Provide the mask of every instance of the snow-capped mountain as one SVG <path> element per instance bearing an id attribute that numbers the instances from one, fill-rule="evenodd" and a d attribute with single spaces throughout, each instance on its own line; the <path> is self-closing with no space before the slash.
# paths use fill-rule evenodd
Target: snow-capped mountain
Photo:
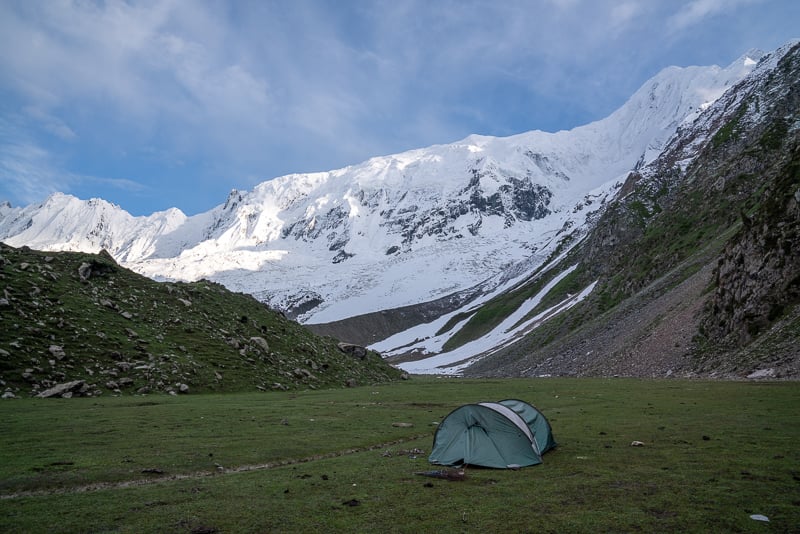
<path id="1" fill-rule="evenodd" d="M 371 159 L 353 166 L 322 173 L 288 175 L 261 183 L 251 191 L 232 191 L 224 203 L 207 212 L 190 217 L 175 209 L 135 218 L 117 206 L 98 199 L 83 201 L 65 194 L 54 194 L 41 204 L 18 208 L 0 205 L 0 240 L 12 245 L 47 250 L 108 251 L 122 264 L 155 279 L 212 279 L 238 291 L 246 292 L 309 323 L 321 323 L 422 302 L 478 287 L 477 293 L 491 295 L 542 264 L 555 251 L 567 229 L 576 237 L 632 171 L 654 160 L 681 125 L 689 124 L 730 87 L 750 73 L 763 53 L 752 50 L 727 67 L 668 67 L 643 85 L 623 106 L 605 119 L 571 130 L 552 133 L 533 131 L 505 138 L 472 135 L 461 141 Z"/>

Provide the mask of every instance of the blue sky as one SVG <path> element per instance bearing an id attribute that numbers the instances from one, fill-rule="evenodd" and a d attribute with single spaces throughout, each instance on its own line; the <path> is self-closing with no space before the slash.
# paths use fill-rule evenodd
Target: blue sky
<path id="1" fill-rule="evenodd" d="M 646 80 L 669 65 L 726 65 L 751 48 L 770 51 L 800 34 L 800 3 L 795 0 L 323 0 L 137 1 L 4 0 L 0 2 L 0 198 L 18 206 L 39 202 L 57 190 L 83 198 L 102 197 L 139 216 L 176 206 L 191 215 L 223 203 L 230 189 L 250 189 L 258 183 L 284 174 L 335 169 L 376 156 L 462 139 L 472 133 L 503 136 L 535 129 L 556 132 L 603 118 L 621 105 Z"/>

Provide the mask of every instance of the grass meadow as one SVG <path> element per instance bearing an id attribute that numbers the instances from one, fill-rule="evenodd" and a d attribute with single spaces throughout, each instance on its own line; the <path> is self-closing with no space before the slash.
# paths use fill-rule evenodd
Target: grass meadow
<path id="1" fill-rule="evenodd" d="M 252 532 L 800 532 L 800 384 L 792 382 L 755 382 L 607 379 L 539 379 L 475 380 L 415 377 L 409 381 L 348 389 L 213 395 L 160 395 L 59 399 L 25 399 L 0 402 L 0 532 L 175 533 Z M 543 464 L 515 471 L 467 468 L 465 480 L 451 481 L 419 475 L 434 468 L 427 461 L 437 423 L 462 403 L 518 398 L 536 405 L 549 419 L 559 447 L 545 455 Z M 755 513 L 768 517 L 769 522 L 750 519 Z"/>

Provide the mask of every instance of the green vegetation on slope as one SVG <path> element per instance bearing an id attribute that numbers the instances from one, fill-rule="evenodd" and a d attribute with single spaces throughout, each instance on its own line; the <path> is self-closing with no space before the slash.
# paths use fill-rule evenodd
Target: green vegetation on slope
<path id="1" fill-rule="evenodd" d="M 516 288 L 490 300 L 478 309 L 465 325 L 449 339 L 443 346 L 443 351 L 452 350 L 464 344 L 479 338 L 492 330 L 523 304 L 527 300 L 535 296 L 556 273 L 551 272 L 535 277 Z M 456 323 L 464 320 L 469 315 L 465 314 L 460 314 L 453 317 L 436 335 L 451 330 Z"/>
<path id="2" fill-rule="evenodd" d="M 158 283 L 118 266 L 108 254 L 46 253 L 0 245 L 0 387 L 19 396 L 40 393 L 59 384 L 75 382 L 67 394 L 97 395 L 110 392 L 121 393 L 228 391 L 339 387 L 346 384 L 379 382 L 398 378 L 400 373 L 372 352 L 343 353 L 332 338 L 319 337 L 247 295 L 234 293 L 209 280 L 192 283 Z"/>
<path id="3" fill-rule="evenodd" d="M 799 417 L 800 388 L 793 382 L 729 382 L 607 379 L 485 380 L 419 379 L 380 386 L 321 391 L 113 398 L 60 400 L 26 399 L 0 402 L 0 532 L 302 532 L 325 531 L 374 532 L 613 532 L 690 532 L 793 531 L 800 522 Z M 456 482 L 416 475 L 436 468 L 426 463 L 437 422 L 462 403 L 512 397 L 534 403 L 549 419 L 559 446 L 544 456 L 544 464 L 516 471 L 467 468 L 465 481 Z M 769 525 L 750 519 L 755 513 L 769 517 Z M 393 426 L 397 422 L 412 423 L 413 427 Z"/>

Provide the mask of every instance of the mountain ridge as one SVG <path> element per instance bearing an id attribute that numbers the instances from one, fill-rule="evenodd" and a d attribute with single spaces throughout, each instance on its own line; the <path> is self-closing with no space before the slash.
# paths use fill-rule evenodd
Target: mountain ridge
<path id="1" fill-rule="evenodd" d="M 133 220 L 95 199 L 99 213 L 71 244 L 66 237 L 49 247 L 106 245 L 121 262 L 157 280 L 210 278 L 278 307 L 323 334 L 364 336 L 357 340 L 387 354 L 407 370 L 461 372 L 468 363 L 485 370 L 487 358 L 476 364 L 475 356 L 508 351 L 546 323 L 562 322 L 565 310 L 577 316 L 607 311 L 637 293 L 687 257 L 662 237 L 666 251 L 653 250 L 654 257 L 668 259 L 662 266 L 644 266 L 636 254 L 636 240 L 659 227 L 648 222 L 682 204 L 671 188 L 685 178 L 704 153 L 734 154 L 728 142 L 759 123 L 758 102 L 770 105 L 780 99 L 766 93 L 753 100 L 754 87 L 763 92 L 767 76 L 779 77 L 797 43 L 793 42 L 756 60 L 757 51 L 749 52 L 727 67 L 664 68 L 608 118 L 570 130 L 552 133 L 532 131 L 505 138 L 472 135 L 459 142 L 373 158 L 357 165 L 321 173 L 290 175 L 261 183 L 249 192 L 232 191 L 225 203 L 191 218 L 174 209 Z M 44 243 L 55 220 L 31 207 L 20 209 L 1 206 L 0 239 Z M 669 226 L 681 247 L 698 236 L 690 223 Z M 613 273 L 633 265 L 651 273 L 618 279 Z M 125 235 L 113 230 L 120 221 L 149 230 Z M 608 255 L 622 242 L 630 249 L 620 260 Z M 80 201 L 61 195 L 47 200 L 80 207 Z M 730 231 L 728 222 L 699 227 Z M 517 364 L 509 364 L 503 372 L 522 372 Z M 408 363 L 428 356 L 426 364 Z M 698 272 L 708 272 L 699 261 Z"/>
<path id="2" fill-rule="evenodd" d="M 442 297 L 454 291 L 463 291 L 547 246 L 549 238 L 530 244 L 528 234 L 553 235 L 566 225 L 582 225 L 586 219 L 581 210 L 568 214 L 586 195 L 607 196 L 608 184 L 653 154 L 684 118 L 749 69 L 745 55 L 724 69 L 693 67 L 663 69 L 608 118 L 571 130 L 552 133 L 531 131 L 504 138 L 473 135 L 461 141 L 374 158 L 342 169 L 320 173 L 287 175 L 259 184 L 250 192 L 231 191 L 226 202 L 204 213 L 189 217 L 175 209 L 137 218 L 98 199 L 84 202 L 96 209 L 93 216 L 78 216 L 76 202 L 60 194 L 46 200 L 40 211 L 63 209 L 63 218 L 37 221 L 35 214 L 0 210 L 0 239 L 47 250 L 109 251 L 120 262 L 155 279 L 214 279 L 236 290 L 246 291 L 306 322 L 318 323 Z M 405 281 L 423 265 L 454 273 L 445 283 L 417 278 L 411 284 Z M 441 246 L 454 258 L 463 249 L 481 250 L 479 261 L 440 261 Z M 68 225 L 64 220 L 89 222 L 65 235 L 47 235 L 46 230 Z M 668 98 L 673 108 L 668 113 L 649 105 Z M 455 240 L 471 241 L 474 246 L 453 246 Z M 375 290 L 387 280 L 394 291 Z M 361 287 L 345 287 L 353 279 L 362 280 Z M 286 279 L 296 279 L 295 288 L 285 289 Z M 379 266 L 381 281 L 369 275 Z M 509 227 L 517 227 L 516 235 L 507 236 Z M 269 282 L 282 279 L 284 285 Z"/>
<path id="3" fill-rule="evenodd" d="M 526 338 L 519 345 L 477 363 L 466 372 L 477 375 L 586 374 L 652 376 L 706 376 L 780 378 L 800 378 L 800 308 L 800 258 L 796 257 L 800 246 L 800 164 L 798 107 L 800 103 L 800 42 L 793 41 L 768 58 L 755 72 L 729 91 L 689 128 L 678 132 L 659 158 L 626 183 L 624 192 L 604 212 L 587 241 L 563 267 L 579 260 L 586 270 L 581 283 L 601 280 L 592 296 L 575 311 Z"/>

